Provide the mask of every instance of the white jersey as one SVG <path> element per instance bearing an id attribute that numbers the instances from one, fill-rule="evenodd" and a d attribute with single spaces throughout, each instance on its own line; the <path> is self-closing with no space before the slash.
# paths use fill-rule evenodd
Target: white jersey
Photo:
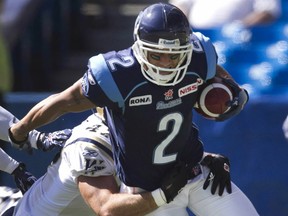
<path id="1" fill-rule="evenodd" d="M 67 141 L 61 153 L 61 157 L 53 164 L 48 167 L 47 173 L 38 180 L 25 194 L 15 208 L 14 215 L 19 216 L 27 215 L 32 216 L 54 216 L 59 215 L 76 216 L 83 215 L 87 216 L 96 214 L 87 205 L 82 198 L 78 189 L 77 179 L 80 175 L 92 177 L 107 175 L 114 175 L 114 167 L 108 133 L 107 127 L 102 123 L 100 118 L 95 115 L 91 115 L 80 125 L 74 128 L 71 136 Z"/>
<path id="2" fill-rule="evenodd" d="M 19 166 L 19 162 L 16 161 L 16 160 L 11 157 L 5 152 L 0 148 L 0 170 L 5 172 L 9 174 L 10 174 Z"/>
<path id="3" fill-rule="evenodd" d="M 9 140 L 8 129 L 14 124 L 19 121 L 14 115 L 5 109 L 1 106 L 0 107 L 0 139 L 5 141 L 9 142 Z"/>
<path id="4" fill-rule="evenodd" d="M 8 187 L 4 186 L 0 186 L 0 215 L 2 216 L 5 211 L 16 205 L 19 200 L 20 199 L 22 198 L 22 194 L 20 190 L 18 189 Z"/>

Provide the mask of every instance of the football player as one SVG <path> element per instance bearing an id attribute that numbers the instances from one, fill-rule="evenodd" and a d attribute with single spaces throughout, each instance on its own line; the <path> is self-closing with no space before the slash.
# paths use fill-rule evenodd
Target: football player
<path id="1" fill-rule="evenodd" d="M 14 147 L 27 150 L 28 152 L 32 152 L 32 148 L 37 149 L 44 151 L 48 151 L 52 149 L 57 146 L 62 148 L 63 143 L 70 137 L 71 133 L 70 128 L 65 130 L 58 131 L 51 133 L 45 133 L 34 130 L 29 133 L 29 138 L 27 141 L 29 145 L 25 144 L 24 146 L 14 145 Z M 26 170 L 26 166 L 23 162 L 19 162 L 10 156 L 0 148 L 0 170 L 12 175 L 14 178 L 16 184 L 23 194 L 27 191 L 36 180 L 36 178 L 31 173 Z M 9 135 L 8 129 L 19 120 L 11 113 L 1 106 L 0 107 L 0 139 L 9 142 Z"/>
<path id="2" fill-rule="evenodd" d="M 0 170 L 12 175 L 18 189 L 6 187 L 7 186 L 1 186 L 0 189 L 0 215 L 2 216 L 6 211 L 10 211 L 10 215 L 12 213 L 10 208 L 13 208 L 22 196 L 34 183 L 37 180 L 36 177 L 26 170 L 26 167 L 24 163 L 16 161 L 0 148 Z"/>
<path id="3" fill-rule="evenodd" d="M 26 166 L 23 162 L 19 162 L 7 154 L 4 150 L 0 148 L 0 170 L 7 173 L 12 175 L 14 179 L 16 185 L 19 190 L 11 188 L 4 186 L 1 187 L 0 207 L 0 211 L 1 215 L 12 214 L 11 210 L 14 206 L 19 200 L 26 191 L 36 182 L 37 178 L 27 171 Z M 66 129 L 62 131 L 57 131 L 53 133 L 42 133 L 35 130 L 29 133 L 29 138 L 24 146 L 14 145 L 19 149 L 25 149 L 31 154 L 32 148 L 37 149 L 44 151 L 48 151 L 52 149 L 57 146 L 62 147 L 63 143 L 70 137 L 71 133 L 71 129 Z M 14 115 L 5 109 L 0 105 L 0 139 L 9 142 L 8 128 L 15 124 L 18 120 Z"/>
<path id="4" fill-rule="evenodd" d="M 0 212 L 4 211 L 3 215 L 65 215 L 69 216 L 78 215 L 116 215 L 143 215 L 157 208 L 159 204 L 157 194 L 164 197 L 164 199 L 172 199 L 177 195 L 179 190 L 185 185 L 183 178 L 186 174 L 184 167 L 177 167 L 167 174 L 162 183 L 160 188 L 155 191 L 153 195 L 147 192 L 140 194 L 119 194 L 119 187 L 115 177 L 115 170 L 107 126 L 106 126 L 98 115 L 93 114 L 84 121 L 73 129 L 72 135 L 67 133 L 70 129 L 50 133 L 49 140 L 37 139 L 38 146 L 43 146 L 42 142 L 48 142 L 62 146 L 63 142 L 67 140 L 65 145 L 59 154 L 57 154 L 47 171 L 38 181 L 20 164 L 12 173 L 21 184 L 17 184 L 25 195 L 21 198 L 18 193 L 14 193 L 12 189 L 6 188 L 1 189 L 7 191 L 4 195 L 5 200 L 0 202 L 1 207 Z M 16 122 L 17 120 L 13 115 L 3 108 L 1 108 L 1 139 L 6 140 L 7 134 L 2 129 L 8 126 L 10 122 Z M 10 157 L 1 165 L 9 167 L 19 163 L 6 154 L 1 160 Z M 33 136 L 29 136 L 27 141 L 23 144 L 22 149 L 33 145 Z M 61 133 L 61 139 L 58 138 Z M 7 197 L 9 191 L 9 197 Z"/>
<path id="5" fill-rule="evenodd" d="M 195 124 L 191 123 L 193 115 L 192 110 L 195 104 L 202 83 L 216 76 L 221 77 L 230 84 L 236 95 L 232 102 L 229 111 L 219 116 L 216 120 L 222 121 L 238 114 L 243 108 L 248 100 L 248 94 L 243 88 L 239 87 L 226 71 L 217 64 L 217 55 L 211 41 L 199 32 L 193 32 L 185 15 L 175 6 L 163 3 L 157 3 L 149 6 L 139 13 L 135 23 L 134 34 L 134 44 L 127 49 L 100 54 L 89 59 L 88 69 L 84 76 L 69 88 L 44 100 L 32 108 L 27 115 L 9 129 L 11 138 L 19 144 L 26 141 L 29 131 L 54 120 L 58 117 L 69 112 L 79 112 L 98 106 L 105 108 L 105 117 L 111 138 L 113 153 L 117 174 L 122 183 L 122 190 L 135 193 L 139 193 L 143 191 L 152 191 L 156 202 L 161 206 L 150 215 L 187 215 L 186 205 L 197 215 L 241 216 L 246 215 L 253 216 L 258 214 L 253 205 L 241 190 L 232 183 L 232 192 L 226 183 L 230 181 L 228 161 L 216 155 L 205 155 L 202 142 L 198 134 L 198 130 Z M 186 167 L 189 171 L 184 189 L 173 199 L 161 196 L 161 191 L 156 189 L 161 187 L 162 181 L 165 174 L 177 166 Z M 219 175 L 214 175 L 217 169 L 224 171 Z M 203 189 L 203 185 L 212 190 L 212 194 L 208 191 Z M 213 195 L 217 191 L 221 196 Z M 215 167 L 215 160 L 219 166 Z M 226 191 L 221 190 L 226 187 Z"/>
<path id="6" fill-rule="evenodd" d="M 16 184 L 23 194 L 28 190 L 37 179 L 31 173 L 26 170 L 26 168 L 25 164 L 17 161 L 11 157 L 5 152 L 0 148 L 0 170 L 12 175 L 13 175 Z"/>

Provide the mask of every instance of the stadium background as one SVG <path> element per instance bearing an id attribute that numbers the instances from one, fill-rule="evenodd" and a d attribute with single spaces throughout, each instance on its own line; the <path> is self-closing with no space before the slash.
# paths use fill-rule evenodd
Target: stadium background
<path id="1" fill-rule="evenodd" d="M 249 38 L 236 43 L 225 37 L 214 30 L 202 32 L 213 40 L 216 46 L 221 62 L 241 85 L 245 85 L 249 90 L 251 97 L 249 103 L 241 114 L 225 122 L 215 122 L 207 120 L 196 114 L 196 120 L 207 151 L 217 152 L 229 156 L 231 161 L 232 179 L 247 195 L 254 204 L 261 216 L 288 216 L 288 208 L 286 204 L 288 187 L 288 165 L 287 161 L 288 143 L 285 139 L 282 130 L 282 124 L 288 112 L 288 0 L 282 0 L 282 17 L 270 26 L 255 28 L 248 33 Z M 141 8 L 147 4 L 157 2 L 150 0 L 105 0 L 101 1 L 83 0 L 43 0 L 43 4 L 35 16 L 34 21 L 27 26 L 24 37 L 19 40 L 12 52 L 13 68 L 17 71 L 16 80 L 17 84 L 13 91 L 3 95 L 3 106 L 20 118 L 37 102 L 50 94 L 61 90 L 67 87 L 83 75 L 86 68 L 88 58 L 100 52 L 125 48 L 133 42 L 132 34 L 135 17 Z M 37 152 L 30 156 L 23 152 L 17 152 L 5 143 L 1 145 L 4 150 L 17 159 L 26 163 L 29 169 L 38 177 L 44 173 L 53 156 L 56 152 L 47 153 Z M 42 128 L 43 131 L 52 131 L 74 126 L 91 113 L 87 111 L 86 113 L 65 115 L 53 123 Z M 0 185 L 14 186 L 11 176 L 0 172 Z M 223 50 L 223 44 L 229 48 Z"/>

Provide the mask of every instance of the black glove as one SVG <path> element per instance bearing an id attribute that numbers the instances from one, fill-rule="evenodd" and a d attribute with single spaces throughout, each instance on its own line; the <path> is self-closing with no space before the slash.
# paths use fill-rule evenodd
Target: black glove
<path id="1" fill-rule="evenodd" d="M 12 146 L 13 147 L 20 150 L 24 150 L 28 152 L 30 154 L 32 154 L 32 149 L 31 144 L 28 138 L 30 136 L 27 136 L 24 140 L 20 141 L 17 141 L 14 137 L 11 131 L 11 128 L 8 129 L 9 140 Z"/>
<path id="2" fill-rule="evenodd" d="M 166 198 L 167 203 L 171 202 L 178 194 L 187 183 L 188 176 L 188 172 L 187 168 L 184 163 L 180 162 L 174 167 L 174 168 L 165 175 L 161 184 L 161 188 Z"/>
<path id="3" fill-rule="evenodd" d="M 17 187 L 21 190 L 22 194 L 24 194 L 34 183 L 37 179 L 31 173 L 26 170 L 26 167 L 24 163 L 20 163 L 18 167 L 12 172 L 13 177 Z"/>
<path id="4" fill-rule="evenodd" d="M 63 129 L 65 130 L 61 130 L 50 133 L 40 133 L 37 140 L 37 148 L 43 150 L 44 152 L 47 151 L 51 150 L 55 147 L 60 147 L 61 149 L 64 145 L 67 139 L 71 136 L 72 132 L 72 130 L 70 129 Z"/>
<path id="5" fill-rule="evenodd" d="M 228 158 L 220 155 L 208 155 L 204 157 L 205 158 L 201 161 L 201 165 L 207 166 L 210 170 L 210 172 L 206 179 L 205 183 L 204 183 L 203 187 L 204 191 L 209 185 L 212 180 L 211 194 L 215 194 L 217 187 L 219 187 L 219 194 L 221 197 L 223 193 L 226 186 L 227 193 L 231 193 L 232 191 L 231 187 L 230 168 L 230 163 Z"/>
<path id="6" fill-rule="evenodd" d="M 232 117 L 240 113 L 246 103 L 248 102 L 249 98 L 248 92 L 244 89 L 239 87 L 240 86 L 231 79 L 222 78 L 224 82 L 226 82 L 232 89 L 234 93 L 233 95 L 235 95 L 232 101 L 230 101 L 230 111 L 229 109 L 226 113 L 219 115 L 220 116 L 216 118 L 216 121 L 223 121 Z"/>

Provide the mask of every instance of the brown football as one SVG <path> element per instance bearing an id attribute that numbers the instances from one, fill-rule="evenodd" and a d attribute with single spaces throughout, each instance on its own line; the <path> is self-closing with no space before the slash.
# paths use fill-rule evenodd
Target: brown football
<path id="1" fill-rule="evenodd" d="M 227 83 L 223 82 L 221 78 L 215 77 L 212 79 L 207 81 L 202 88 L 202 90 L 199 95 L 195 106 L 195 110 L 201 115 L 209 119 L 213 119 L 217 118 L 220 114 L 222 114 L 226 112 L 230 109 L 230 103 L 233 99 L 233 93 L 231 89 Z"/>

